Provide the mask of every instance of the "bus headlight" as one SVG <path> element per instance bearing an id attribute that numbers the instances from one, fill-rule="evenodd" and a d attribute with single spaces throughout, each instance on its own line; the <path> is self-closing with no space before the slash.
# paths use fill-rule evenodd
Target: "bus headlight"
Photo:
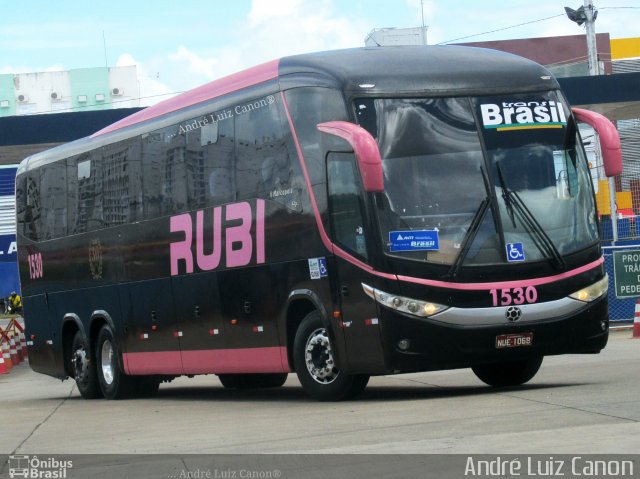
<path id="1" fill-rule="evenodd" d="M 448 309 L 448 306 L 436 303 L 423 301 L 391 294 L 385 292 L 374 288 L 362 283 L 363 291 L 370 297 L 382 305 L 390 309 L 420 317 L 428 317 L 445 310 Z"/>
<path id="2" fill-rule="evenodd" d="M 605 275 L 605 277 L 597 282 L 572 294 L 569 295 L 571 298 L 585 302 L 590 302 L 600 297 L 606 293 L 608 289 L 608 275 Z"/>

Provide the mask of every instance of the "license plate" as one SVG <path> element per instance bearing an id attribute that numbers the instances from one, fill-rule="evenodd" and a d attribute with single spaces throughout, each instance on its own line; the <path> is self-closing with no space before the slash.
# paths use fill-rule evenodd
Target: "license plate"
<path id="1" fill-rule="evenodd" d="M 512 334 L 498 335 L 496 338 L 496 349 L 506 348 L 525 347 L 532 346 L 533 340 L 533 332 L 528 332 L 526 333 Z"/>

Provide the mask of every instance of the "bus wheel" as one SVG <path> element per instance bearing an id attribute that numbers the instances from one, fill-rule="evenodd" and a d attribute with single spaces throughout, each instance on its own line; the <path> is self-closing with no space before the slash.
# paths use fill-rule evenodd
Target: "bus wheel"
<path id="1" fill-rule="evenodd" d="M 288 376 L 286 373 L 273 373 L 271 374 L 220 374 L 218 377 L 221 383 L 225 388 L 238 389 L 271 388 L 281 387 L 285 382 Z"/>
<path id="2" fill-rule="evenodd" d="M 497 387 L 516 386 L 524 384 L 533 378 L 538 371 L 544 358 L 542 357 L 536 357 L 526 360 L 512 361 L 492 364 L 488 364 L 472 366 L 472 370 L 479 379 L 490 386 Z"/>
<path id="3" fill-rule="evenodd" d="M 318 311 L 313 311 L 304 318 L 297 331 L 294 342 L 293 356 L 296 373 L 305 392 L 315 399 L 322 401 L 335 401 L 349 399 L 361 393 L 365 388 L 369 379 L 369 375 L 351 375 L 343 373 L 336 367 L 332 349 L 327 332 L 324 326 L 321 315 Z"/>
<path id="4" fill-rule="evenodd" d="M 98 381 L 95 362 L 91 360 L 88 346 L 81 331 L 77 331 L 74 337 L 72 344 L 70 361 L 72 365 L 70 369 L 73 374 L 75 382 L 82 397 L 86 399 L 93 399 L 101 397 L 101 393 Z"/>
<path id="5" fill-rule="evenodd" d="M 133 378 L 124 374 L 120 369 L 114 334 L 110 326 L 104 324 L 99 333 L 95 351 L 97 362 L 97 374 L 101 390 L 105 398 L 110 399 L 119 399 L 133 396 L 137 389 Z"/>

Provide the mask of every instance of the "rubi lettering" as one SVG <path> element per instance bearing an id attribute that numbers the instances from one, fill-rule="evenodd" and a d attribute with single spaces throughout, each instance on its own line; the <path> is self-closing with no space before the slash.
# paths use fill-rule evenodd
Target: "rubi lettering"
<path id="1" fill-rule="evenodd" d="M 175 241 L 170 244 L 171 276 L 179 274 L 178 262 L 181 260 L 186 263 L 186 273 L 193 273 L 193 258 L 191 250 L 192 238 L 192 221 L 191 216 L 187 213 L 171 217 L 170 222 L 170 229 L 171 233 L 180 232 L 184 232 L 184 239 L 180 241 Z"/>
<path id="2" fill-rule="evenodd" d="M 204 254 L 204 211 L 198 211 L 196 214 L 196 259 L 198 267 L 204 271 L 213 270 L 219 266 L 221 257 L 221 207 L 217 207 L 213 209 L 213 226 L 212 243 L 211 248 L 212 252 L 209 254 Z"/>
<path id="3" fill-rule="evenodd" d="M 222 267 L 232 268 L 249 265 L 253 261 L 257 264 L 265 263 L 265 200 L 256 200 L 255 211 L 249 202 L 242 202 L 195 212 L 195 222 L 192 213 L 184 213 L 170 218 L 170 232 L 177 236 L 170 244 L 170 268 L 172 276 L 187 273 L 193 273 L 196 265 L 198 271 L 210 271 Z M 194 251 L 194 236 L 195 238 L 195 256 Z M 193 230 L 195 223 L 195 235 Z"/>

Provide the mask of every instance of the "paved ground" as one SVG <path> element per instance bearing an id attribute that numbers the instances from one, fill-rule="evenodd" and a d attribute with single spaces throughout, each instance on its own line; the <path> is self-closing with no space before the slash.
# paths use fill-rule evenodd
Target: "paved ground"
<path id="1" fill-rule="evenodd" d="M 183 378 L 162 386 L 156 398 L 120 401 L 82 400 L 71 380 L 63 382 L 35 373 L 24 363 L 0 378 L 0 478 L 9 477 L 11 463 L 4 454 L 37 456 L 41 460 L 60 453 L 74 462 L 65 478 L 101 477 L 204 478 L 228 479 L 250 477 L 281 479 L 347 477 L 385 478 L 392 477 L 464 477 L 470 454 L 488 454 L 491 460 L 509 455 L 522 463 L 522 478 L 529 461 L 564 460 L 564 477 L 571 477 L 570 464 L 577 455 L 634 454 L 635 469 L 629 477 L 640 478 L 640 343 L 628 330 L 613 333 L 607 348 L 601 355 L 546 358 L 538 375 L 525 387 L 496 391 L 481 384 L 469 370 L 426 373 L 373 378 L 359 400 L 337 403 L 318 403 L 307 398 L 293 374 L 281 389 L 237 392 L 223 389 L 215 376 Z"/>
<path id="2" fill-rule="evenodd" d="M 121 401 L 82 400 L 71 380 L 63 382 L 32 372 L 25 363 L 12 370 L 10 374 L 0 376 L 0 402 L 3 426 L 0 430 L 0 454 L 159 454 L 348 453 L 573 454 L 636 453 L 640 450 L 640 342 L 627 331 L 613 333 L 607 348 L 601 355 L 546 358 L 539 375 L 525 387 L 499 391 L 483 386 L 469 370 L 427 373 L 373 378 L 360 400 L 337 403 L 317 403 L 306 397 L 293 374 L 281 389 L 238 392 L 223 389 L 215 376 L 183 378 L 162 386 L 156 398 Z"/>

